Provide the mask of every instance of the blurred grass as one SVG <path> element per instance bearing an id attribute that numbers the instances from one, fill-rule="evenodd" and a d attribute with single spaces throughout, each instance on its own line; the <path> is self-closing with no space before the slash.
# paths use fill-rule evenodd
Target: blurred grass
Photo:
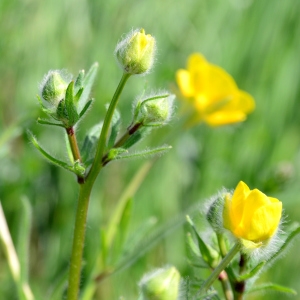
<path id="1" fill-rule="evenodd" d="M 121 35 L 137 27 L 142 27 L 158 39 L 158 55 L 155 70 L 146 77 L 131 78 L 120 102 L 125 127 L 130 120 L 132 100 L 146 87 L 148 91 L 174 87 L 174 72 L 185 66 L 187 56 L 193 52 L 202 52 L 209 61 L 225 68 L 236 80 L 240 88 L 255 96 L 257 108 L 244 124 L 213 129 L 202 125 L 180 134 L 173 143 L 174 149 L 157 162 L 135 197 L 131 227 L 131 232 L 137 231 L 143 221 L 155 216 L 160 224 L 176 215 L 196 202 L 201 201 L 215 193 L 223 186 L 233 188 L 239 180 L 243 180 L 252 188 L 256 187 L 278 198 L 283 202 L 288 219 L 296 221 L 300 218 L 299 196 L 300 142 L 300 67 L 300 19 L 300 2 L 296 0 L 283 1 L 225 0 L 201 0 L 173 1 L 169 0 L 121 1 L 66 0 L 40 1 L 32 0 L 16 1 L 1 0 L 0 5 L 0 135 L 22 121 L 23 129 L 30 128 L 50 151 L 64 158 L 62 132 L 58 129 L 51 129 L 36 125 L 35 120 L 41 114 L 35 96 L 38 92 L 38 84 L 49 69 L 67 69 L 75 74 L 82 68 L 88 69 L 94 61 L 99 61 L 100 69 L 93 92 L 96 101 L 78 134 L 82 137 L 86 130 L 104 116 L 104 104 L 109 101 L 120 77 L 120 72 L 113 55 L 114 48 Z M 68 267 L 77 188 L 71 175 L 50 165 L 41 158 L 29 144 L 26 136 L 22 134 L 6 145 L 5 155 L 1 157 L 0 182 L 0 196 L 14 240 L 18 238 L 19 216 L 22 195 L 29 199 L 33 208 L 33 225 L 30 249 L 30 282 L 38 298 L 42 300 L 51 283 Z M 122 295 L 127 299 L 135 299 L 137 292 L 137 282 L 144 272 L 168 262 L 176 265 L 182 273 L 188 275 L 190 270 L 185 259 L 184 234 L 181 228 L 175 231 L 131 267 L 104 281 L 100 286 L 102 299 L 116 299 Z M 86 261 L 89 265 L 99 249 L 99 226 L 107 222 L 118 198 L 143 160 L 112 163 L 102 173 L 92 196 L 87 229 Z M 293 287 L 300 293 L 298 265 L 294 262 L 299 244 L 298 240 L 285 258 L 279 261 L 264 275 L 264 279 Z M 0 299 L 17 299 L 2 252 L 0 252 Z M 156 145 L 176 125 L 171 125 L 150 136 L 144 144 Z M 265 295 L 263 299 L 273 299 L 274 295 Z"/>

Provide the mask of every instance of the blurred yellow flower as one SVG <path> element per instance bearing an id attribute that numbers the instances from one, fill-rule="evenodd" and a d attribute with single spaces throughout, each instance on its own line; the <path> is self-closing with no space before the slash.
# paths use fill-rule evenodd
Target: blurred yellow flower
<path id="1" fill-rule="evenodd" d="M 255 103 L 253 97 L 249 94 L 239 89 L 238 88 L 233 78 L 223 69 L 206 61 L 206 60 L 200 53 L 195 53 L 189 56 L 187 69 L 179 69 L 176 73 L 176 79 L 182 95 L 192 104 L 196 111 L 195 116 L 191 121 L 191 125 L 204 121 L 205 122 L 212 126 L 216 126 L 245 121 L 247 114 L 253 111 L 255 107 Z"/>
<path id="2" fill-rule="evenodd" d="M 234 236 L 254 243 L 258 245 L 262 245 L 262 243 L 269 240 L 275 233 L 279 225 L 282 213 L 282 204 L 278 199 L 267 196 L 258 190 L 257 189 L 251 190 L 249 188 L 244 182 L 240 181 L 235 190 L 232 197 L 226 195 L 223 213 L 223 223 L 224 227 L 232 232 Z"/>

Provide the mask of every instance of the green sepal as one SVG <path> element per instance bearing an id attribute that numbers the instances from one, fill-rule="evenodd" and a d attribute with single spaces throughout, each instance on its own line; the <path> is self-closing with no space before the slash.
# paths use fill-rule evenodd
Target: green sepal
<path id="1" fill-rule="evenodd" d="M 93 101 L 93 99 L 92 99 L 87 102 L 82 110 L 79 114 L 79 119 L 81 119 L 85 113 L 86 113 Z"/>
<path id="2" fill-rule="evenodd" d="M 39 95 L 37 95 L 37 98 L 40 105 L 40 107 L 44 113 L 46 113 L 48 115 L 53 116 L 55 114 L 55 110 L 53 109 L 47 108 L 43 103 Z"/>
<path id="3" fill-rule="evenodd" d="M 196 237 L 198 244 L 199 249 L 201 253 L 203 260 L 207 263 L 209 267 L 215 268 L 218 264 L 220 261 L 220 256 L 219 252 L 214 249 L 209 245 L 205 243 L 199 235 L 195 226 L 193 222 L 189 216 L 187 215 L 186 217 L 187 221 L 194 233 Z"/>
<path id="4" fill-rule="evenodd" d="M 69 127 L 73 126 L 79 120 L 79 116 L 77 112 L 77 110 L 74 104 L 74 81 L 71 81 L 66 91 L 65 102 L 65 107 L 67 116 L 67 120 L 68 120 L 66 125 Z"/>
<path id="5" fill-rule="evenodd" d="M 126 149 L 128 149 L 134 145 L 138 142 L 140 141 L 150 133 L 152 129 L 151 127 L 141 127 L 134 133 L 123 143 L 122 147 Z"/>
<path id="6" fill-rule="evenodd" d="M 91 90 L 93 84 L 97 73 L 98 67 L 98 63 L 94 63 L 89 70 L 85 76 L 84 76 L 82 81 L 83 93 L 82 93 L 77 106 L 79 111 L 81 111 L 85 105 L 89 97 Z"/>
<path id="7" fill-rule="evenodd" d="M 159 148 L 148 149 L 127 154 L 122 154 L 129 151 L 125 150 L 127 149 L 119 148 L 116 149 L 123 149 L 120 151 L 111 159 L 110 160 L 124 159 L 131 158 L 145 158 L 156 155 L 161 155 L 163 154 L 172 148 L 172 146 L 166 145 L 167 146 L 157 147 Z M 116 150 L 115 149 L 111 149 L 114 150 Z"/>
<path id="8" fill-rule="evenodd" d="M 37 119 L 37 123 L 44 125 L 56 126 L 65 128 L 62 124 L 58 123 L 54 123 L 47 120 L 46 120 L 39 118 Z"/>
<path id="9" fill-rule="evenodd" d="M 29 139 L 32 143 L 35 148 L 49 161 L 54 164 L 65 169 L 74 173 L 74 169 L 73 166 L 70 166 L 66 163 L 55 158 L 42 148 L 39 144 L 37 140 L 32 133 L 28 130 L 27 133 Z"/>
<path id="10" fill-rule="evenodd" d="M 247 280 L 248 279 L 253 277 L 258 274 L 261 269 L 265 266 L 266 262 L 267 261 L 263 261 L 261 262 L 248 272 L 244 274 L 237 277 L 236 280 L 240 282 L 243 281 Z"/>
<path id="11" fill-rule="evenodd" d="M 107 148 L 109 149 L 113 147 L 115 143 L 116 139 L 120 129 L 121 121 L 121 117 L 120 112 L 116 109 L 113 114 L 111 124 L 111 131 L 108 142 Z"/>
<path id="12" fill-rule="evenodd" d="M 287 294 L 297 295 L 297 292 L 293 289 L 280 285 L 272 283 L 265 283 L 267 284 L 263 284 L 255 286 L 246 291 L 245 293 L 248 294 L 255 292 L 261 292 L 265 293 L 269 291 L 274 291 L 282 293 Z"/>
<path id="13" fill-rule="evenodd" d="M 123 156 L 120 155 L 129 151 L 123 148 L 113 148 L 108 151 L 107 155 L 105 155 L 104 159 L 103 164 L 105 164 L 111 161 L 117 159 L 121 159 L 119 158 Z"/>
<path id="14" fill-rule="evenodd" d="M 85 164 L 88 167 L 92 162 L 94 155 L 97 141 L 98 141 L 102 127 L 103 122 L 100 122 L 92 127 L 88 132 L 84 140 L 83 144 L 81 148 L 81 152 L 82 160 Z"/>

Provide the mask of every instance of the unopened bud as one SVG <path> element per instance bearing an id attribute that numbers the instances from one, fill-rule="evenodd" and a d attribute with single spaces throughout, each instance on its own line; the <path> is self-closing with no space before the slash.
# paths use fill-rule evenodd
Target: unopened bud
<path id="1" fill-rule="evenodd" d="M 170 119 L 172 115 L 173 109 L 173 101 L 175 97 L 174 95 L 170 95 L 166 94 L 167 95 L 157 95 L 137 102 L 135 109 L 134 116 L 134 123 L 141 123 L 145 126 L 160 126 L 166 124 Z"/>
<path id="2" fill-rule="evenodd" d="M 61 75 L 61 72 L 57 70 L 52 70 L 48 72 L 48 73 L 44 78 L 43 82 L 41 85 L 41 94 L 44 100 L 50 102 L 52 105 L 57 106 L 59 102 L 63 99 L 64 99 L 66 90 L 68 86 L 68 82 L 65 81 Z"/>
<path id="3" fill-rule="evenodd" d="M 178 298 L 180 279 L 180 275 L 175 267 L 170 266 L 165 268 L 158 269 L 151 273 L 144 276 L 139 284 L 142 294 L 142 300 L 175 300 Z"/>
<path id="4" fill-rule="evenodd" d="M 123 40 L 117 45 L 115 52 L 117 58 L 122 67 L 126 73 L 133 74 L 142 74 L 149 71 L 153 65 L 156 47 L 156 42 L 154 38 L 149 34 L 146 35 L 144 29 L 136 30 L 131 33 Z"/>

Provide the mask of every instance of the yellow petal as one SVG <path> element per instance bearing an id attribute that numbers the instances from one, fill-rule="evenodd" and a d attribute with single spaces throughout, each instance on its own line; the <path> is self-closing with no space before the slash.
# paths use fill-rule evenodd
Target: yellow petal
<path id="1" fill-rule="evenodd" d="M 176 73 L 176 80 L 181 92 L 184 97 L 190 97 L 194 96 L 194 88 L 192 84 L 190 74 L 187 70 L 181 69 L 179 69 Z"/>
<path id="2" fill-rule="evenodd" d="M 238 111 L 234 112 L 219 111 L 211 114 L 206 115 L 204 118 L 205 122 L 211 126 L 220 126 L 235 123 L 241 122 L 245 120 L 246 118 L 246 114 Z"/>

